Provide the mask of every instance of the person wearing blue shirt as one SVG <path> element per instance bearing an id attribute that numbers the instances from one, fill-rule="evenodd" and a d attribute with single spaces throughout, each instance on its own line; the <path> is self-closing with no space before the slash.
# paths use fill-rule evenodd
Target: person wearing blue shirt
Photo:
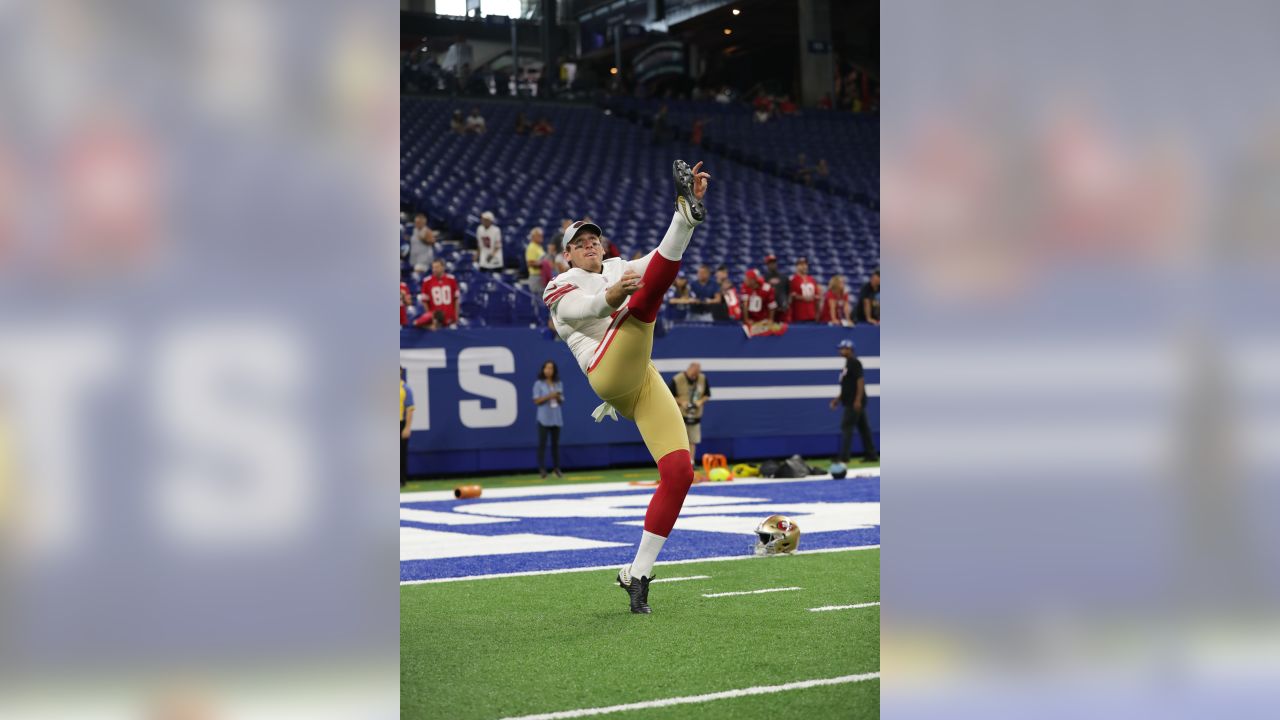
<path id="1" fill-rule="evenodd" d="M 404 367 L 400 367 L 400 410 L 399 414 L 400 424 L 400 484 L 403 489 L 407 482 L 407 469 L 408 443 L 411 433 L 411 426 L 415 408 L 414 399 L 412 391 L 406 383 L 406 372 Z"/>
<path id="2" fill-rule="evenodd" d="M 557 477 L 562 478 L 563 474 L 560 468 L 559 443 L 560 432 L 563 425 L 563 415 L 561 406 L 564 400 L 563 387 L 556 363 L 548 359 L 541 368 L 533 387 L 533 399 L 537 407 L 537 417 L 539 444 L 538 457 L 540 478 L 547 478 L 545 459 L 546 441 L 550 438 L 554 472 Z"/>
<path id="3" fill-rule="evenodd" d="M 696 278 L 689 283 L 691 292 L 696 302 L 690 308 L 689 320 L 711 322 L 713 318 L 713 308 L 721 303 L 719 284 L 711 275 L 711 268 L 705 264 L 698 266 Z"/>

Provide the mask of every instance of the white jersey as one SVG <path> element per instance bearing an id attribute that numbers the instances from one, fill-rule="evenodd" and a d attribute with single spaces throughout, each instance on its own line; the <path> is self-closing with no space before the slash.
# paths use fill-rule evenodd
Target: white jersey
<path id="1" fill-rule="evenodd" d="M 605 289 L 618 282 L 628 269 L 643 274 L 652 253 L 644 258 L 630 262 L 617 258 L 604 260 L 601 273 L 591 273 L 579 268 L 572 268 L 554 278 L 544 290 L 543 299 L 551 311 L 551 316 L 555 330 L 566 342 L 585 374 L 602 343 L 618 311 L 605 301 Z"/>

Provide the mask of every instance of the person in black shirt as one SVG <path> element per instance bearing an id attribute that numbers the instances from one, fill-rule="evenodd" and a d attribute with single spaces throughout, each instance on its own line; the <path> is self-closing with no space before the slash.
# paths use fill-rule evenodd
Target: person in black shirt
<path id="1" fill-rule="evenodd" d="M 839 405 L 845 406 L 841 424 L 841 440 L 838 461 L 842 463 L 848 463 L 853 430 L 856 424 L 862 444 L 864 461 L 878 461 L 878 453 L 874 443 L 866 412 L 866 396 L 862 365 L 855 355 L 853 341 L 846 339 L 838 344 L 839 353 L 846 359 L 846 365 L 840 376 L 840 395 L 830 401 L 830 408 L 834 409 Z"/>
<path id="2" fill-rule="evenodd" d="M 880 322 L 880 280 L 879 271 L 875 270 L 868 281 L 864 284 L 859 293 L 857 309 L 857 318 L 859 322 L 866 322 L 878 326 Z"/>

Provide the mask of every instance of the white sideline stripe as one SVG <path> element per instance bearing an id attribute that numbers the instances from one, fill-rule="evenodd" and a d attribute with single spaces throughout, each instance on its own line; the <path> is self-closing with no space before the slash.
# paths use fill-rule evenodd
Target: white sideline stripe
<path id="1" fill-rule="evenodd" d="M 400 586 L 512 577 L 560 574 L 618 569 L 621 565 L 607 565 L 586 567 L 528 571 L 444 578 L 438 578 L 401 581 Z M 660 566 L 706 562 L 712 562 L 756 559 L 755 555 L 743 555 L 741 556 L 728 556 L 667 561 L 662 562 Z M 801 555 L 840 552 L 848 552 L 879 549 L 881 545 L 855 546 L 798 551 L 792 554 Z M 785 555 L 770 556 L 766 561 L 776 561 Z"/>
<path id="2" fill-rule="evenodd" d="M 774 693 L 823 686 L 860 682 L 880 678 L 879 672 L 807 680 L 769 686 L 757 686 L 700 695 L 668 698 L 612 706 L 562 711 L 530 715 L 508 717 L 502 720 L 561 720 L 633 710 L 656 708 L 676 705 L 702 703 L 716 700 Z"/>
<path id="3" fill-rule="evenodd" d="M 729 358 L 672 358 L 651 360 L 659 372 L 676 372 L 684 370 L 693 362 L 700 363 L 702 370 L 710 372 L 761 371 L 774 371 L 841 370 L 845 364 L 845 359 L 837 354 L 830 357 Z M 858 358 L 865 369 L 880 369 L 880 356 L 866 356 Z"/>
<path id="4" fill-rule="evenodd" d="M 642 486 L 632 485 L 628 482 L 611 482 L 566 484 L 484 489 L 482 499 L 528 497 L 555 495 L 569 495 L 611 492 L 635 491 Z M 781 483 L 832 481 L 831 475 L 827 474 L 794 479 L 760 478 L 740 478 L 723 486 L 742 486 Z M 452 489 L 435 491 L 423 491 L 400 494 L 401 505 L 417 502 L 450 501 L 455 500 Z M 877 467 L 850 469 L 845 482 L 850 478 L 873 478 L 881 476 L 881 469 Z M 458 480 L 459 483 L 474 484 L 475 481 Z"/>
<path id="5" fill-rule="evenodd" d="M 817 607 L 808 609 L 811 612 L 817 612 L 850 609 L 857 609 L 880 606 L 880 602 L 871 602 L 867 603 L 864 603 L 848 605 L 838 605 Z"/>
<path id="6" fill-rule="evenodd" d="M 769 588 L 750 591 L 741 591 L 717 593 L 705 594 L 701 595 L 705 598 L 713 598 L 733 596 L 752 595 L 788 591 L 797 591 L 803 589 L 800 587 L 783 587 L 781 588 Z"/>
<path id="7" fill-rule="evenodd" d="M 830 399 L 839 395 L 840 389 L 839 385 L 788 385 L 782 386 L 732 387 L 714 387 L 711 400 L 720 401 L 743 400 L 800 399 L 812 399 L 817 398 Z M 880 384 L 866 384 L 865 389 L 868 397 L 880 397 Z"/>
<path id="8" fill-rule="evenodd" d="M 702 575 L 697 575 L 693 576 L 686 576 L 666 578 L 656 578 L 651 580 L 651 583 L 676 582 L 681 581 L 693 580 L 710 579 L 710 576 Z M 610 582 L 611 585 L 616 583 Z"/>

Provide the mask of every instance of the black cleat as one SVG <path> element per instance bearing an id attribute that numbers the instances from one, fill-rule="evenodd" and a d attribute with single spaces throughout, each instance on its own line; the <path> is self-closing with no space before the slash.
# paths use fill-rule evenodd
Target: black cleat
<path id="1" fill-rule="evenodd" d="M 676 204 L 678 212 L 692 225 L 698 225 L 706 219 L 706 210 L 701 200 L 696 197 L 693 192 L 694 178 L 692 170 L 684 160 L 676 160 L 673 164 L 673 174 L 677 191 Z"/>
<path id="2" fill-rule="evenodd" d="M 651 609 L 647 602 L 649 584 L 653 578 L 649 577 L 634 578 L 628 574 L 629 567 L 620 570 L 617 579 L 618 584 L 628 595 L 630 599 L 630 611 L 635 614 L 651 614 Z"/>

